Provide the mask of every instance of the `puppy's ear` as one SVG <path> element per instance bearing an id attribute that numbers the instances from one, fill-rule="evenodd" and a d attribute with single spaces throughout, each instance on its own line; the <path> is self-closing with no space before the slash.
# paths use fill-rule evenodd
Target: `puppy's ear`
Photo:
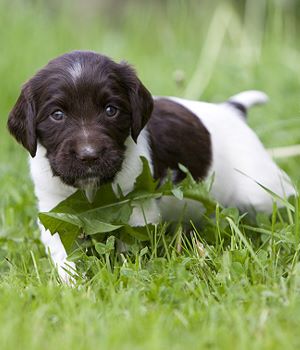
<path id="1" fill-rule="evenodd" d="M 132 91 L 130 95 L 130 99 L 132 111 L 132 117 L 131 134 L 134 141 L 136 142 L 139 135 L 142 129 L 143 129 L 150 117 L 153 109 L 153 101 L 152 97 L 150 93 L 140 81 L 137 77 L 137 84 L 136 88 Z"/>
<path id="2" fill-rule="evenodd" d="M 28 83 L 23 87 L 20 95 L 15 105 L 9 115 L 8 122 L 8 128 L 10 132 L 16 139 L 19 142 L 28 150 L 32 157 L 34 157 L 36 153 L 37 146 L 37 142 L 35 122 L 35 109 L 33 101 L 30 93 L 30 89 Z"/>
<path id="3" fill-rule="evenodd" d="M 123 68 L 123 73 L 126 72 L 125 79 L 127 82 L 132 113 L 131 114 L 132 119 L 131 122 L 131 133 L 132 139 L 136 142 L 139 135 L 142 129 L 143 129 L 150 117 L 153 109 L 153 100 L 151 94 L 141 82 L 138 78 L 133 68 L 132 68 L 126 63 L 122 62 L 121 64 Z"/>

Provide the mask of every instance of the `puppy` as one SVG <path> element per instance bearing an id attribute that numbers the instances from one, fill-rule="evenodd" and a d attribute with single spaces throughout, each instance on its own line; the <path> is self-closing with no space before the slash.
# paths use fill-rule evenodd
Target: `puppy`
<path id="1" fill-rule="evenodd" d="M 89 200 L 93 201 L 93 195 L 99 186 L 108 182 L 120 187 L 124 193 L 129 192 L 141 170 L 140 155 L 148 159 L 154 178 L 163 180 L 169 168 L 173 170 L 175 182 L 182 180 L 185 175 L 178 167 L 179 163 L 187 167 L 195 179 L 202 180 L 214 177 L 211 191 L 215 199 L 225 206 L 234 206 L 243 211 L 253 210 L 271 212 L 273 199 L 260 185 L 261 184 L 281 197 L 287 197 L 296 193 L 288 177 L 272 160 L 255 134 L 246 124 L 246 110 L 253 105 L 266 102 L 267 98 L 264 93 L 256 91 L 243 92 L 220 104 L 214 104 L 167 97 L 154 99 L 138 78 L 134 70 L 126 63 L 116 63 L 107 57 L 93 52 L 74 51 L 61 56 L 51 61 L 23 86 L 21 93 L 9 116 L 8 123 L 9 132 L 31 153 L 30 168 L 40 211 L 48 211 L 79 188 L 84 190 Z M 54 262 L 62 279 L 69 281 L 69 270 L 76 268 L 73 263 L 67 261 L 67 255 L 58 234 L 51 235 L 40 223 L 41 239 Z M 173 200 L 149 201 L 144 209 L 147 222 L 157 223 L 161 218 L 161 212 L 165 218 L 177 218 L 175 209 L 179 201 Z M 139 208 L 135 208 L 129 223 L 137 226 L 143 224 L 145 219 Z"/>

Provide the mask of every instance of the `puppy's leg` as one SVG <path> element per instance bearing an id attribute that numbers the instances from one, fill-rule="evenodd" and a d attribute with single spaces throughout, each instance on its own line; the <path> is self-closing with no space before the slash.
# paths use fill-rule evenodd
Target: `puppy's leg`
<path id="1" fill-rule="evenodd" d="M 160 212 L 155 199 L 151 199 L 144 202 L 143 205 L 134 207 L 130 218 L 128 224 L 133 227 L 144 226 L 147 224 L 156 224 L 160 222 Z M 119 253 L 128 251 L 128 245 L 119 239 L 117 241 L 117 250 Z"/>
<path id="2" fill-rule="evenodd" d="M 38 223 L 40 230 L 41 236 L 41 240 L 45 247 L 46 253 L 50 255 L 51 260 L 53 261 L 54 265 L 57 269 L 60 278 L 62 282 L 69 284 L 74 284 L 75 280 L 72 276 L 76 273 L 76 266 L 74 263 L 67 260 L 67 253 L 61 241 L 60 237 L 58 233 L 53 234 L 42 225 L 38 219 Z M 39 201 L 39 211 L 49 211 L 54 207 L 66 197 L 59 197 L 48 195 L 46 203 Z"/>
<path id="3" fill-rule="evenodd" d="M 143 204 L 139 206 L 135 206 L 132 213 L 129 221 L 129 225 L 134 226 L 143 226 L 147 224 L 156 224 L 160 222 L 160 212 L 155 199 L 148 199 L 150 200 L 146 200 Z"/>
<path id="4" fill-rule="evenodd" d="M 46 156 L 46 149 L 38 143 L 36 156 L 34 158 L 30 158 L 30 164 L 31 176 L 34 184 L 36 197 L 38 201 L 38 210 L 41 212 L 48 212 L 69 196 L 76 191 L 76 189 L 63 184 L 58 177 L 54 177 L 51 170 L 48 159 Z M 75 281 L 71 276 L 76 273 L 75 264 L 67 260 L 67 254 L 58 233 L 52 235 L 48 229 L 47 231 L 38 219 L 38 224 L 41 234 L 40 238 L 45 247 L 46 253 L 49 255 L 58 271 L 61 281 L 69 284 Z"/>
<path id="5" fill-rule="evenodd" d="M 47 231 L 39 221 L 38 223 L 40 230 L 41 236 L 41 240 L 45 247 L 47 254 L 49 254 L 54 264 L 57 269 L 59 276 L 62 282 L 72 285 L 75 281 L 73 277 L 76 272 L 76 267 L 74 263 L 67 260 L 67 254 L 65 249 L 61 241 L 60 237 L 58 233 L 52 235 L 48 229 Z"/>

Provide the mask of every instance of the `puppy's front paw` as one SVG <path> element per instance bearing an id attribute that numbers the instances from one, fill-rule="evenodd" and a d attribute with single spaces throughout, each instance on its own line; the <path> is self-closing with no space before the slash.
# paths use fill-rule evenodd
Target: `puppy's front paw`
<path id="1" fill-rule="evenodd" d="M 56 265 L 60 281 L 64 284 L 71 286 L 75 286 L 76 282 L 76 278 L 77 274 L 76 270 L 76 266 L 74 262 L 71 262 L 66 259 L 64 259 L 60 263 Z"/>
<path id="2" fill-rule="evenodd" d="M 151 199 L 152 200 L 145 201 L 142 207 L 137 206 L 133 208 L 133 211 L 129 220 L 129 225 L 134 226 L 143 226 L 147 224 L 156 224 L 160 222 L 160 214 L 156 201 Z"/>

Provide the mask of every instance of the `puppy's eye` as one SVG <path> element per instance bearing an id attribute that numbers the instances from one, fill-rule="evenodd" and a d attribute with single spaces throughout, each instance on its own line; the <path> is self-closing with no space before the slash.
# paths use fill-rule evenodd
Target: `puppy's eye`
<path id="1" fill-rule="evenodd" d="M 108 117 L 113 117 L 117 115 L 118 113 L 118 109 L 115 107 L 111 105 L 109 105 L 105 107 L 105 112 Z"/>
<path id="2" fill-rule="evenodd" d="M 53 119 L 55 121 L 61 121 L 63 120 L 65 116 L 64 112 L 60 111 L 62 110 L 58 110 L 56 111 L 50 115 L 51 119 Z"/>

